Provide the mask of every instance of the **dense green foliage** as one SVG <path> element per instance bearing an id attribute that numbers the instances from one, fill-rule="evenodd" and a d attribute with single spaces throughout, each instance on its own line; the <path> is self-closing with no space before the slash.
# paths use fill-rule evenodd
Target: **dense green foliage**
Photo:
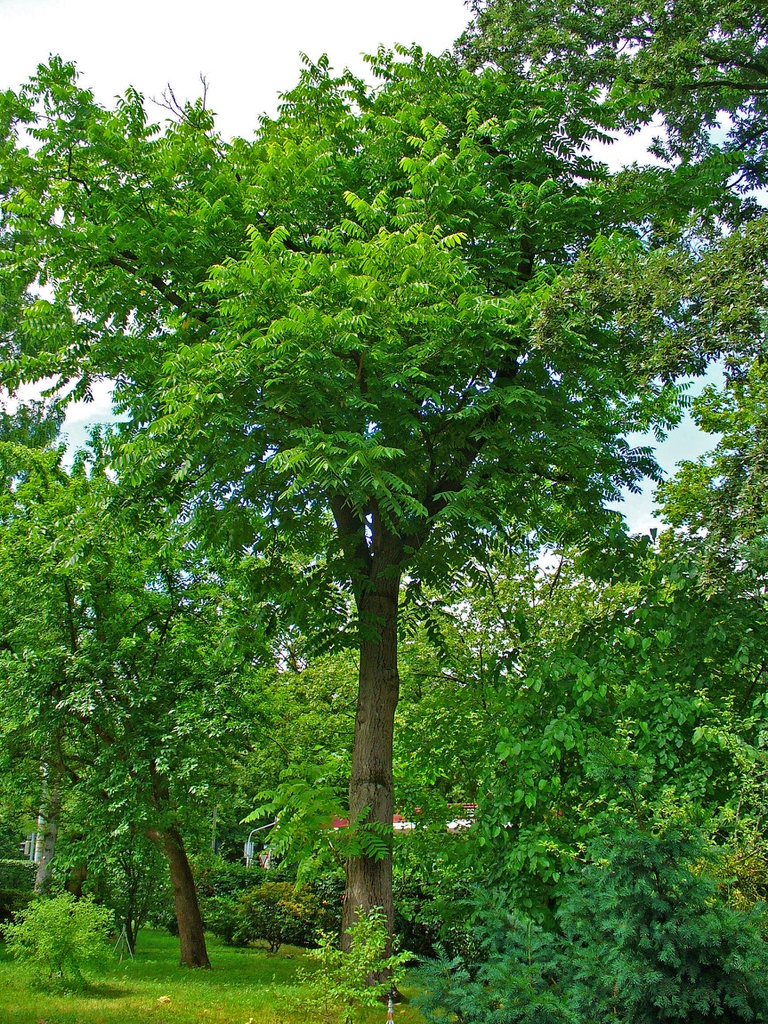
<path id="1" fill-rule="evenodd" d="M 663 115 L 672 154 L 696 158 L 714 151 L 725 136 L 725 151 L 738 153 L 744 168 L 740 184 L 759 185 L 766 181 L 766 89 L 768 85 L 768 23 L 761 5 L 709 0 L 676 0 L 665 4 L 647 3 L 639 5 L 614 0 L 593 9 L 567 0 L 539 0 L 530 4 L 513 0 L 472 0 L 473 20 L 459 45 L 474 67 L 489 59 L 518 74 L 534 75 L 544 68 L 582 85 L 591 84 L 610 89 L 612 112 L 618 123 L 631 126 L 650 122 L 658 112 Z"/>
<path id="2" fill-rule="evenodd" d="M 589 849 L 586 865 L 563 889 L 557 931 L 547 931 L 498 903 L 476 904 L 471 952 L 443 958 L 422 970 L 426 993 L 419 1001 L 428 1021 L 441 1021 L 451 1012 L 464 1024 L 525 1021 L 568 1022 L 623 1020 L 649 1024 L 660 1022 L 703 1022 L 718 1019 L 756 1021 L 764 1018 L 768 1005 L 763 982 L 768 954 L 762 933 L 765 923 L 762 913 L 747 913 L 729 908 L 719 898 L 707 862 L 713 853 L 691 829 L 664 820 L 655 828 L 609 826 L 600 842 Z"/>
<path id="3" fill-rule="evenodd" d="M 98 931 L 112 914 L 131 945 L 147 920 L 177 930 L 184 964 L 209 967 L 203 925 L 231 946 L 319 945 L 307 990 L 329 1019 L 372 1009 L 409 954 L 392 955 L 392 936 L 426 958 L 421 1005 L 428 1020 L 465 1024 L 750 1021 L 765 1018 L 766 925 L 757 904 L 768 895 L 768 767 L 766 490 L 766 219 L 750 190 L 766 181 L 765 26 L 761 11 L 680 0 L 636 10 L 614 0 L 594 13 L 564 0 L 481 0 L 455 55 L 384 49 L 367 59 L 375 84 L 308 60 L 300 81 L 249 141 L 222 139 L 202 101 L 155 125 L 135 90 L 105 109 L 58 58 L 0 102 L 0 380 L 7 386 L 54 380 L 48 399 L 0 415 L 0 818 L 4 832 L 41 829 L 38 891 L 57 881 L 72 893 L 31 902 L 0 876 L 10 946 L 50 981 L 82 986 Z M 661 474 L 651 444 L 679 421 L 686 404 L 681 382 L 716 359 L 724 374 L 691 402 L 695 421 L 713 436 L 712 452 L 680 468 L 657 492 L 669 530 L 630 538 L 608 502 Z M 97 433 L 69 467 L 54 441 L 66 404 L 107 378 L 123 421 Z M 611 171 L 596 146 L 655 122 L 654 166 Z M 243 842 L 254 838 L 272 857 L 272 870 L 242 866 Z"/>
<path id="4" fill-rule="evenodd" d="M 565 940 L 573 952 L 575 964 L 575 1007 L 588 1015 L 598 1007 L 601 1018 L 623 1017 L 645 1024 L 667 1021 L 703 1022 L 719 1016 L 732 1020 L 760 1020 L 768 1011 L 768 1000 L 764 986 L 767 950 L 761 932 L 765 925 L 761 914 L 748 915 L 723 905 L 717 898 L 715 882 L 708 876 L 705 860 L 708 852 L 697 839 L 671 823 L 654 832 L 636 829 L 613 832 L 609 849 L 597 847 L 592 856 L 605 859 L 589 865 L 582 881 L 566 901 L 561 914 Z"/>
<path id="5" fill-rule="evenodd" d="M 386 917 L 381 909 L 375 909 L 367 913 L 361 913 L 350 929 L 349 949 L 345 952 L 338 948 L 334 936 L 328 934 L 321 936 L 318 948 L 310 952 L 309 958 L 317 964 L 317 969 L 308 977 L 314 997 L 314 1005 L 322 1008 L 325 1020 L 337 1019 L 344 1024 L 354 1024 L 365 1019 L 365 1011 L 380 1006 L 384 998 L 405 976 L 404 964 L 412 957 L 408 951 L 388 955 L 388 930 Z M 340 1011 L 333 1012 L 336 1006 L 340 1006 Z"/>
<path id="6" fill-rule="evenodd" d="M 280 612 L 323 646 L 354 643 L 360 650 L 358 702 L 349 785 L 348 907 L 391 906 L 392 735 L 398 696 L 398 620 L 400 579 L 449 587 L 451 570 L 483 557 L 491 534 L 516 545 L 611 531 L 604 501 L 658 471 L 649 448 L 630 445 L 627 431 L 671 426 L 681 413 L 675 380 L 687 366 L 675 337 L 702 322 L 683 290 L 667 287 L 665 275 L 693 273 L 702 249 L 689 233 L 691 207 L 706 211 L 712 237 L 718 213 L 733 205 L 727 163 L 615 176 L 587 151 L 605 127 L 601 104 L 588 89 L 564 89 L 551 77 L 527 82 L 490 69 L 473 75 L 451 56 L 433 57 L 415 48 L 370 58 L 378 87 L 311 63 L 275 119 L 263 119 L 253 142 L 223 142 L 201 104 L 187 107 L 164 129 L 148 122 L 142 98 L 132 91 L 106 111 L 78 83 L 73 69 L 55 60 L 4 102 L 2 184 L 8 257 L 0 266 L 5 290 L 19 308 L 6 333 L 5 378 L 11 385 L 53 374 L 70 384 L 64 400 L 87 393 L 94 376 L 114 379 L 116 407 L 127 416 L 112 439 L 112 463 L 124 484 L 142 481 L 191 520 L 199 536 L 246 559 L 258 622 Z M 50 297 L 27 301 L 31 282 L 50 285 Z"/>
<path id="7" fill-rule="evenodd" d="M 284 944 L 313 947 L 321 930 L 338 934 L 341 918 L 340 893 L 337 889 L 335 902 L 323 899 L 321 894 L 307 884 L 297 886 L 293 882 L 269 881 L 247 887 L 236 896 L 209 898 L 204 905 L 203 912 L 207 928 L 228 943 L 239 947 L 264 940 L 274 953 Z"/>
<path id="8" fill-rule="evenodd" d="M 0 860 L 0 889 L 32 890 L 34 881 L 34 866 L 29 860 Z"/>
<path id="9" fill-rule="evenodd" d="M 118 933 L 124 932 L 124 940 L 133 953 L 136 949 L 139 931 L 148 923 L 161 921 L 166 925 L 172 917 L 173 900 L 167 868 L 157 847 L 145 837 L 134 831 L 110 836 L 101 856 L 94 854 L 91 845 L 66 833 L 59 838 L 57 860 L 60 871 L 65 865 L 79 869 L 83 875 L 81 888 L 90 893 L 113 912 Z M 70 869 L 69 884 L 73 889 L 73 873 Z M 70 813 L 76 821 L 80 816 L 71 809 Z"/>
<path id="10" fill-rule="evenodd" d="M 5 926 L 4 933 L 8 945 L 15 958 L 27 967 L 34 981 L 47 987 L 78 990 L 87 987 L 88 979 L 105 967 L 108 958 L 107 935 L 113 924 L 112 912 L 87 898 L 78 900 L 71 893 L 62 893 L 55 896 L 40 898 L 19 914 L 16 922 Z"/>
<path id="11" fill-rule="evenodd" d="M 164 534 L 159 509 L 131 507 L 100 474 L 87 475 L 81 466 L 70 476 L 60 466 L 58 453 L 25 453 L 17 448 L 3 453 L 5 462 L 25 477 L 0 498 L 2 525 L 2 601 L 4 715 L 2 757 L 15 767 L 5 777 L 19 785 L 25 765 L 35 772 L 35 759 L 42 759 L 53 773 L 76 782 L 84 800 L 121 810 L 123 827 L 148 828 L 210 783 L 210 772 L 202 765 L 201 720 L 211 746 L 232 732 L 227 723 L 238 713 L 238 678 L 231 675 L 221 625 L 222 585 L 211 567 L 194 559 L 184 536 L 174 527 Z M 136 777 L 144 775 L 145 785 L 136 788 Z M 31 648 L 37 653 L 34 659 L 24 656 Z"/>
<path id="12" fill-rule="evenodd" d="M 13 860 L 0 860 L 0 924 L 10 920 L 16 912 L 24 909 L 31 900 L 35 876 L 36 865 L 27 860 L 23 861 Z"/>
<path id="13" fill-rule="evenodd" d="M 0 496 L 3 648 L 0 652 L 3 673 L 2 782 L 8 796 L 39 792 L 42 777 L 57 796 L 56 828 L 61 831 L 60 866 L 89 864 L 93 881 L 100 877 L 105 898 L 116 868 L 123 873 L 131 898 L 112 900 L 132 937 L 146 910 L 136 869 L 135 837 L 154 842 L 173 866 L 168 840 L 184 859 L 183 836 L 199 829 L 207 817 L 209 802 L 248 740 L 251 712 L 244 693 L 248 668 L 231 636 L 237 632 L 238 597 L 227 593 L 221 574 L 195 553 L 184 530 L 159 504 L 140 504 L 112 484 L 101 469 L 78 462 L 70 474 L 60 464 L 61 452 L 42 452 L 6 445 L 0 456 L 16 483 Z"/>

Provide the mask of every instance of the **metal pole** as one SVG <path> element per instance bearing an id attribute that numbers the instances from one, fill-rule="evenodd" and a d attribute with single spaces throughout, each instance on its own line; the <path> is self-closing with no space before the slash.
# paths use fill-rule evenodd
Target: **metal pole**
<path id="1" fill-rule="evenodd" d="M 273 826 L 278 823 L 276 818 L 274 821 L 266 825 L 255 828 L 250 832 L 244 846 L 244 858 L 246 862 L 246 867 L 250 867 L 253 856 L 253 849 L 251 843 L 252 836 L 256 833 Z"/>

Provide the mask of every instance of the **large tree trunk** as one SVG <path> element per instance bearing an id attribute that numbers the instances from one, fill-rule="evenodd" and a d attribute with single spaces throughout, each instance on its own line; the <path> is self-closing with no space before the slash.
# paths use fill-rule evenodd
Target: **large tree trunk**
<path id="1" fill-rule="evenodd" d="M 377 575 L 358 597 L 358 607 L 364 638 L 360 650 L 358 701 L 354 734 L 349 795 L 350 818 L 353 823 L 364 808 L 369 808 L 363 821 L 381 825 L 384 840 L 390 843 L 394 805 L 392 764 L 394 720 L 399 694 L 397 626 L 400 574 L 396 563 L 381 575 Z M 392 859 L 391 848 L 384 857 L 356 856 L 347 861 L 342 943 L 347 944 L 346 932 L 361 911 L 367 912 L 374 907 L 381 907 L 386 915 L 390 937 L 393 925 Z M 372 628 L 379 637 L 369 637 Z"/>
<path id="2" fill-rule="evenodd" d="M 174 826 L 160 831 L 152 829 L 147 831 L 147 837 L 154 842 L 167 857 L 174 893 L 175 913 L 179 931 L 180 945 L 180 966 L 210 968 L 203 927 L 194 880 L 181 835 Z"/>
<path id="3" fill-rule="evenodd" d="M 44 892 L 49 886 L 51 881 L 52 863 L 54 857 L 58 832 L 58 822 L 61 804 L 60 793 L 57 785 L 52 785 L 44 795 L 44 803 L 40 810 L 38 818 L 38 832 L 36 841 L 35 858 L 37 862 L 37 868 L 34 886 L 35 892 Z"/>

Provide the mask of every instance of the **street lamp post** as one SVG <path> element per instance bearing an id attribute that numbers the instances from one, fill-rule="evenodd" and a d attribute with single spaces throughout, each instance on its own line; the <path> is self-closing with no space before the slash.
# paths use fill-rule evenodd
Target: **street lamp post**
<path id="1" fill-rule="evenodd" d="M 261 831 L 273 827 L 277 822 L 277 818 L 274 821 L 266 825 L 261 826 L 251 830 L 244 845 L 244 856 L 246 867 L 249 868 L 254 858 L 254 845 L 252 839 L 253 835 Z"/>

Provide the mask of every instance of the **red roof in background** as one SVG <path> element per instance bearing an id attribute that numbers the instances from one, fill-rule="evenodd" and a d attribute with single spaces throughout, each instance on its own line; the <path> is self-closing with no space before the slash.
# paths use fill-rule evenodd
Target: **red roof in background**
<path id="1" fill-rule="evenodd" d="M 449 810 L 459 808 L 466 812 L 469 818 L 473 818 L 477 805 L 473 803 L 467 803 L 463 804 L 447 804 Z M 348 819 L 333 815 L 331 825 L 334 829 L 338 829 L 348 827 L 350 823 Z M 395 813 L 392 818 L 393 825 L 409 825 L 413 828 L 413 823 L 399 813 Z M 421 808 L 415 808 L 415 814 L 421 814 Z"/>

